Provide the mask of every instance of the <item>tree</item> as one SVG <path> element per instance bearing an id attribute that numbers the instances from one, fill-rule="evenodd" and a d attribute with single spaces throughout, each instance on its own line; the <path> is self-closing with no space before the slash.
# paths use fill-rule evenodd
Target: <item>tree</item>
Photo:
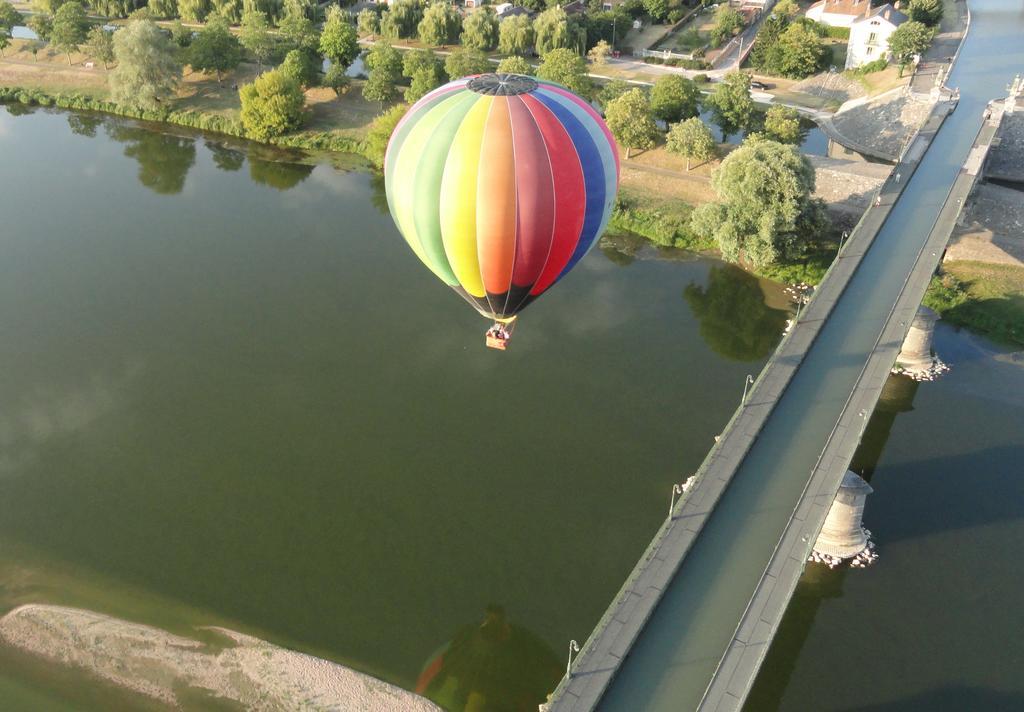
<path id="1" fill-rule="evenodd" d="M 603 66 L 606 62 L 608 57 L 611 53 L 612 49 L 609 43 L 601 38 L 588 52 L 588 59 L 596 66 Z"/>
<path id="2" fill-rule="evenodd" d="M 344 69 L 351 65 L 360 52 L 356 28 L 348 20 L 346 14 L 334 5 L 328 12 L 328 15 L 321 34 L 319 48 L 321 54 L 329 59 L 333 65 L 337 65 Z"/>
<path id="3" fill-rule="evenodd" d="M 309 53 L 299 49 L 293 49 L 287 53 L 282 63 L 278 69 L 302 87 L 311 87 L 316 85 L 319 75 L 319 68 L 318 64 Z"/>
<path id="4" fill-rule="evenodd" d="M 713 46 L 717 47 L 740 32 L 743 28 L 745 23 L 741 14 L 726 3 L 722 3 L 719 7 L 715 14 L 715 23 L 711 31 L 711 38 Z"/>
<path id="5" fill-rule="evenodd" d="M 629 159 L 632 148 L 649 149 L 655 145 L 655 139 L 659 132 L 653 118 L 648 98 L 641 89 L 631 89 L 607 104 L 605 111 L 605 119 L 609 129 L 618 142 L 626 147 L 626 159 Z"/>
<path id="6" fill-rule="evenodd" d="M 943 17 L 943 7 L 942 0 L 910 0 L 909 5 L 909 14 L 911 19 L 927 26 L 937 26 Z"/>
<path id="7" fill-rule="evenodd" d="M 113 34 L 114 54 L 117 65 L 109 76 L 112 99 L 116 102 L 145 109 L 158 109 L 161 103 L 174 94 L 180 80 L 182 70 L 175 47 L 164 31 L 148 20 L 133 20 L 124 28 Z"/>
<path id="8" fill-rule="evenodd" d="M 199 23 L 204 20 L 210 9 L 209 0 L 177 0 L 178 13 L 181 19 L 187 22 L 194 23 Z"/>
<path id="9" fill-rule="evenodd" d="M 61 5 L 68 0 L 32 0 L 32 6 L 39 14 L 54 15 Z"/>
<path id="10" fill-rule="evenodd" d="M 276 48 L 276 41 L 270 30 L 270 26 L 266 14 L 260 11 L 254 10 L 244 14 L 239 35 L 241 44 L 256 60 L 261 71 L 265 62 L 273 56 Z"/>
<path id="11" fill-rule="evenodd" d="M 0 25 L 9 29 L 22 24 L 24 18 L 22 14 L 16 10 L 11 3 L 5 0 L 0 3 Z"/>
<path id="12" fill-rule="evenodd" d="M 572 50 L 582 55 L 586 42 L 586 30 L 582 27 L 572 18 L 567 15 L 559 4 L 537 15 L 533 25 L 534 29 L 536 51 L 538 55 L 542 56 L 555 49 L 563 48 Z"/>
<path id="13" fill-rule="evenodd" d="M 389 9 L 381 15 L 380 28 L 380 33 L 390 39 L 399 39 L 412 37 L 416 33 L 422 14 L 421 5 L 415 0 L 396 0 L 389 5 Z"/>
<path id="14" fill-rule="evenodd" d="M 25 23 L 42 41 L 49 41 L 52 29 L 52 17 L 45 14 L 35 14 L 29 16 Z"/>
<path id="15" fill-rule="evenodd" d="M 368 78 L 363 88 L 363 97 L 369 101 L 379 101 L 382 107 L 384 102 L 392 100 L 396 93 L 396 85 L 401 76 L 403 63 L 400 53 L 387 42 L 382 40 L 377 42 L 367 55 L 365 62 L 369 72 Z"/>
<path id="16" fill-rule="evenodd" d="M 10 30 L 5 26 L 0 26 L 0 57 L 4 57 L 4 49 L 10 44 L 11 34 Z"/>
<path id="17" fill-rule="evenodd" d="M 178 9 L 177 0 L 149 0 L 147 6 L 154 17 L 162 19 L 170 19 L 178 16 L 179 13 Z"/>
<path id="18" fill-rule="evenodd" d="M 54 16 L 50 40 L 55 48 L 66 53 L 69 65 L 71 65 L 71 52 L 75 51 L 86 41 L 88 24 L 83 6 L 77 2 L 72 0 L 60 6 Z"/>
<path id="19" fill-rule="evenodd" d="M 723 132 L 723 138 L 741 129 L 749 126 L 755 111 L 754 104 L 750 96 L 750 76 L 738 71 L 727 73 L 722 82 L 717 84 L 714 91 L 706 101 L 712 109 L 715 121 L 721 128 Z"/>
<path id="20" fill-rule="evenodd" d="M 666 147 L 669 152 L 686 158 L 686 170 L 689 171 L 691 166 L 691 160 L 706 161 L 713 159 L 717 154 L 717 146 L 709 129 L 699 117 L 693 117 L 672 125 L 667 137 Z"/>
<path id="21" fill-rule="evenodd" d="M 247 135 L 255 139 L 265 141 L 300 126 L 303 117 L 304 95 L 297 81 L 280 69 L 263 73 L 251 83 L 243 86 L 239 92 L 241 103 L 241 121 Z"/>
<path id="22" fill-rule="evenodd" d="M 700 91 L 692 81 L 680 75 L 663 75 L 656 80 L 652 89 L 650 98 L 653 115 L 667 123 L 674 123 L 699 114 Z"/>
<path id="23" fill-rule="evenodd" d="M 460 38 L 461 44 L 465 47 L 487 51 L 492 50 L 498 45 L 499 37 L 499 22 L 493 9 L 485 6 L 469 13 L 463 22 L 463 30 Z"/>
<path id="24" fill-rule="evenodd" d="M 815 186 L 815 172 L 808 160 L 794 147 L 763 139 L 748 140 L 727 156 L 712 176 L 712 186 L 720 201 L 699 206 L 691 216 L 691 227 L 697 235 L 715 239 L 724 257 L 731 261 L 745 261 L 758 268 L 798 257 L 812 239 L 827 227 L 823 202 L 812 198 Z"/>
<path id="25" fill-rule="evenodd" d="M 89 30 L 85 47 L 86 54 L 96 60 L 102 62 L 105 69 L 107 69 L 110 62 L 114 61 L 113 40 L 113 31 L 106 30 L 101 26 L 94 26 Z"/>
<path id="26" fill-rule="evenodd" d="M 888 41 L 889 49 L 899 66 L 899 74 L 901 78 L 905 68 L 912 60 L 914 56 L 922 54 L 930 45 L 932 38 L 932 30 L 919 21 L 908 21 L 898 26 L 896 30 L 891 34 Z"/>
<path id="27" fill-rule="evenodd" d="M 319 47 L 319 33 L 313 23 L 303 12 L 299 7 L 292 5 L 289 12 L 278 22 L 278 28 L 285 37 L 290 47 L 309 53 L 315 53 Z"/>
<path id="28" fill-rule="evenodd" d="M 587 75 L 587 64 L 583 58 L 569 49 L 561 48 L 549 51 L 544 57 L 536 72 L 538 78 L 560 84 L 580 96 L 589 98 L 593 90 L 592 82 Z"/>
<path id="29" fill-rule="evenodd" d="M 357 14 L 357 32 L 360 37 L 371 36 L 377 34 L 379 27 L 379 15 L 369 8 L 365 8 Z"/>
<path id="30" fill-rule="evenodd" d="M 244 13 L 242 0 L 211 0 L 211 11 L 208 16 L 217 16 L 223 19 L 228 23 L 235 24 L 239 22 Z"/>
<path id="31" fill-rule="evenodd" d="M 404 99 L 411 104 L 444 82 L 445 76 L 443 63 L 432 50 L 425 49 L 406 52 L 403 60 L 403 74 L 410 79 L 410 86 L 405 90 Z"/>
<path id="32" fill-rule="evenodd" d="M 665 20 L 669 12 L 669 5 L 668 0 L 642 0 L 642 4 L 645 11 L 656 21 L 661 22 Z"/>
<path id="33" fill-rule="evenodd" d="M 756 69 L 770 73 L 778 73 L 772 65 L 778 40 L 789 25 L 789 19 L 785 14 L 773 13 L 764 19 L 756 37 L 754 45 L 749 55 L 751 64 Z"/>
<path id="34" fill-rule="evenodd" d="M 340 96 L 348 92 L 351 82 L 351 80 L 346 73 L 346 68 L 337 64 L 331 64 L 321 80 L 321 85 L 331 89 L 335 92 L 336 96 Z"/>
<path id="35" fill-rule="evenodd" d="M 409 107 L 404 104 L 398 104 L 376 118 L 371 124 L 366 137 L 367 155 L 372 162 L 379 167 L 383 166 L 387 146 L 397 124 L 405 114 Z"/>
<path id="36" fill-rule="evenodd" d="M 430 46 L 437 46 L 451 44 L 457 41 L 462 25 L 461 15 L 457 12 L 453 6 L 445 2 L 435 2 L 427 7 L 417 26 L 417 33 L 420 41 Z"/>
<path id="37" fill-rule="evenodd" d="M 497 66 L 496 71 L 500 73 L 530 75 L 534 74 L 534 69 L 525 58 L 518 56 L 510 56 L 501 60 Z"/>
<path id="38" fill-rule="evenodd" d="M 604 84 L 597 93 L 597 98 L 603 106 L 607 106 L 609 102 L 617 98 L 631 89 L 631 85 L 627 82 L 620 79 L 616 79 Z"/>
<path id="39" fill-rule="evenodd" d="M 773 105 L 768 110 L 765 117 L 765 132 L 769 139 L 786 144 L 799 144 L 801 139 L 799 112 L 792 108 L 780 105 Z"/>
<path id="40" fill-rule="evenodd" d="M 175 20 L 171 27 L 171 37 L 175 45 L 183 49 L 191 45 L 193 37 L 193 30 L 184 26 L 180 20 Z"/>
<path id="41" fill-rule="evenodd" d="M 445 71 L 450 79 L 456 79 L 466 76 L 488 73 L 492 71 L 493 66 L 482 51 L 470 49 L 458 48 L 450 53 L 445 61 Z"/>
<path id="42" fill-rule="evenodd" d="M 780 0 L 772 10 L 772 14 L 784 17 L 791 18 L 799 14 L 800 10 L 799 6 L 795 0 Z"/>
<path id="43" fill-rule="evenodd" d="M 770 63 L 774 72 L 790 78 L 804 78 L 821 70 L 830 60 L 831 54 L 820 36 L 802 23 L 794 23 L 789 25 L 780 36 L 770 55 Z"/>
<path id="44" fill-rule="evenodd" d="M 518 15 L 502 19 L 499 24 L 499 39 L 498 48 L 500 53 L 524 55 L 533 48 L 535 36 L 532 21 L 525 15 Z"/>
<path id="45" fill-rule="evenodd" d="M 218 16 L 213 17 L 198 34 L 191 45 L 188 53 L 189 63 L 193 70 L 205 73 L 214 72 L 219 83 L 221 81 L 223 72 L 235 69 L 241 60 L 242 50 L 240 42 L 230 31 L 226 20 Z"/>

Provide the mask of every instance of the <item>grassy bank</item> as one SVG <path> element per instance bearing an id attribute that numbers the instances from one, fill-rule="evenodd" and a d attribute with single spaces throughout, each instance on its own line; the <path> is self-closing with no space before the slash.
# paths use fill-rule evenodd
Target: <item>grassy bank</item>
<path id="1" fill-rule="evenodd" d="M 964 327 L 1010 346 L 1024 347 L 1024 267 L 963 261 L 944 264 L 943 273 L 933 279 L 925 298 L 924 303 L 938 312 L 947 323 Z"/>

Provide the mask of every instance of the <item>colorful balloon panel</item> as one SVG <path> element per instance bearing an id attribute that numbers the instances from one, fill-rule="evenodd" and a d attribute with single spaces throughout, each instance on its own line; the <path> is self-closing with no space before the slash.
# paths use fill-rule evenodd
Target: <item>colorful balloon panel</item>
<path id="1" fill-rule="evenodd" d="M 605 229 L 613 206 L 619 178 L 618 150 L 601 116 L 585 101 L 558 85 L 519 75 L 489 74 L 456 80 L 427 94 L 411 107 L 393 132 L 385 158 L 385 183 L 389 207 L 400 232 L 422 262 L 484 314 L 493 318 L 510 318 L 563 277 L 587 253 Z"/>

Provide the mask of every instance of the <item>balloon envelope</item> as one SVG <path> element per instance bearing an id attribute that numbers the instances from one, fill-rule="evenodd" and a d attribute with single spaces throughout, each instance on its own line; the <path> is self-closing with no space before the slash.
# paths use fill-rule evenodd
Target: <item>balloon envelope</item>
<path id="1" fill-rule="evenodd" d="M 390 211 L 401 233 L 421 261 L 483 314 L 496 319 L 510 318 L 565 275 L 586 254 L 604 230 L 613 207 L 619 176 L 618 149 L 603 120 L 589 104 L 559 85 L 519 75 L 489 74 L 453 81 L 429 93 L 413 105 L 394 130 L 385 157 L 385 184 Z"/>

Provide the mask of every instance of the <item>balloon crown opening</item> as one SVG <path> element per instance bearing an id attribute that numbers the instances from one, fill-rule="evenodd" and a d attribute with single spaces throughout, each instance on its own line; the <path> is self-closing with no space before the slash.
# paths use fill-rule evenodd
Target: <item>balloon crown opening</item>
<path id="1" fill-rule="evenodd" d="M 517 95 L 532 92 L 537 86 L 537 82 L 530 77 L 516 74 L 498 74 L 492 73 L 478 76 L 471 79 L 466 85 L 469 90 L 479 94 L 502 96 Z"/>

